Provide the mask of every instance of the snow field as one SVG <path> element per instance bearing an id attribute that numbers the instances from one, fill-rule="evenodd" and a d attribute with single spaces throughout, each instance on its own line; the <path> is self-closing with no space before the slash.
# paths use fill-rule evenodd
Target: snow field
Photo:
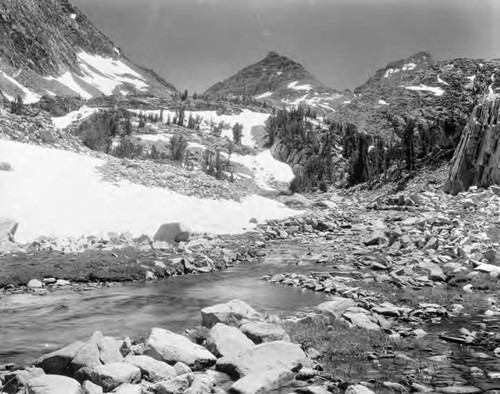
<path id="1" fill-rule="evenodd" d="M 0 172 L 0 217 L 11 217 L 20 223 L 15 239 L 21 242 L 29 242 L 42 235 L 61 237 L 88 235 L 103 235 L 110 231 L 129 232 L 136 236 L 143 234 L 152 235 L 162 223 L 176 221 L 182 222 L 196 232 L 223 233 L 240 233 L 251 227 L 248 220 L 254 216 L 259 221 L 284 218 L 297 213 L 274 201 L 253 194 L 241 202 L 222 200 L 208 200 L 181 195 L 161 188 L 151 188 L 126 182 L 117 185 L 102 181 L 96 169 L 104 161 L 80 154 L 10 141 L 0 141 L 0 157 L 13 166 L 13 172 Z M 263 162 L 269 158 L 263 155 Z"/>

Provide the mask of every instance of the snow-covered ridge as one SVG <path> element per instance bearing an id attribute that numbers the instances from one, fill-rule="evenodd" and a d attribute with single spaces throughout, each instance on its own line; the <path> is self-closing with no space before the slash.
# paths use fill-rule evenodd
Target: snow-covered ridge
<path id="1" fill-rule="evenodd" d="M 10 217 L 21 223 L 15 238 L 21 242 L 29 242 L 42 235 L 61 237 L 88 235 L 103 235 L 110 231 L 129 232 L 135 236 L 154 233 L 161 223 L 176 221 L 182 222 L 196 232 L 225 233 L 240 233 L 253 226 L 248 221 L 254 217 L 259 221 L 284 218 L 297 213 L 277 202 L 253 194 L 241 202 L 222 200 L 208 200 L 181 195 L 162 188 L 151 188 L 126 182 L 114 184 L 103 181 L 95 168 L 103 164 L 102 160 L 71 152 L 14 142 L 0 140 L 0 157 L 12 165 L 13 171 L 0 173 L 0 216 Z M 266 154 L 259 163 L 266 167 Z"/>
<path id="2" fill-rule="evenodd" d="M 14 77 L 10 76 L 6 73 L 0 69 L 0 80 L 3 78 L 17 90 L 20 90 L 20 94 L 23 99 L 23 102 L 29 104 L 34 103 L 39 101 L 42 96 L 32 91 L 17 81 Z M 13 100 L 15 98 L 10 95 L 9 99 Z"/>
<path id="3" fill-rule="evenodd" d="M 298 81 L 293 81 L 287 85 L 288 88 L 296 90 L 301 90 L 308 91 L 312 89 L 312 87 L 310 84 L 298 85 Z"/>

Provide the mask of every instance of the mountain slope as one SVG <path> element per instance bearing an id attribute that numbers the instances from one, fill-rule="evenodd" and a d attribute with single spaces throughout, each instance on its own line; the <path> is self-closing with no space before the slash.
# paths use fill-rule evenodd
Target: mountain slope
<path id="1" fill-rule="evenodd" d="M 100 32 L 79 9 L 70 4 L 67 0 L 39 0 L 35 1 L 15 0 L 4 0 L 0 4 L 0 88 L 4 96 L 10 99 L 20 95 L 24 101 L 30 103 L 38 101 L 42 95 L 63 95 L 80 96 L 85 99 L 102 95 L 140 93 L 150 93 L 160 95 L 166 95 L 176 91 L 174 87 L 151 71 L 134 64 L 121 53 L 105 35 Z"/>
<path id="2" fill-rule="evenodd" d="M 284 105 L 288 107 L 306 104 L 322 111 L 333 111 L 337 105 L 347 99 L 348 92 L 342 93 L 328 87 L 321 83 L 300 64 L 271 50 L 264 59 L 243 69 L 229 78 L 210 87 L 204 94 L 210 96 L 252 96 L 257 99 L 266 101 L 273 105 L 281 107 Z"/>

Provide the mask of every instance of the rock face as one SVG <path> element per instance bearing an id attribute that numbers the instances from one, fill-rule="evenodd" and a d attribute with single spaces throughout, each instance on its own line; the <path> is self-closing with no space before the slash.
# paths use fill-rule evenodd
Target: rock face
<path id="1" fill-rule="evenodd" d="M 227 303 L 218 304 L 201 310 L 202 321 L 202 325 L 209 328 L 213 327 L 216 323 L 222 323 L 228 325 L 233 325 L 244 319 L 249 320 L 259 320 L 262 316 L 250 306 L 243 301 L 239 300 L 233 300 Z"/>
<path id="2" fill-rule="evenodd" d="M 285 369 L 290 371 L 295 370 L 307 362 L 307 357 L 298 344 L 294 344 L 282 341 L 275 341 L 261 344 L 230 357 L 224 357 L 217 360 L 216 370 L 229 374 L 231 377 L 236 378 L 254 374 L 259 374 L 270 370 L 281 369 Z"/>
<path id="3" fill-rule="evenodd" d="M 213 365 L 216 361 L 215 356 L 203 347 L 192 342 L 187 338 L 183 336 L 161 328 L 153 328 L 147 343 L 147 347 L 145 354 L 159 360 L 162 360 L 170 364 L 174 364 L 180 361 L 194 369 L 199 369 Z"/>
<path id="4" fill-rule="evenodd" d="M 2 45 L 0 49 L 0 90 L 10 97 L 21 96 L 25 103 L 39 101 L 42 96 L 52 93 L 88 98 L 102 95 L 121 94 L 133 92 L 152 93 L 159 95 L 170 95 L 176 89 L 152 72 L 135 65 L 121 53 L 108 38 L 97 29 L 82 12 L 67 0 L 60 1 L 44 0 L 28 3 L 23 0 L 11 0 L 0 3 L 0 35 L 2 39 Z"/>
<path id="5" fill-rule="evenodd" d="M 487 187 L 491 185 L 500 183 L 500 126 L 499 122 L 500 114 L 500 95 L 489 95 L 483 99 L 482 103 L 476 106 L 464 131 L 460 142 L 455 152 L 452 163 L 448 179 L 444 186 L 444 191 L 453 194 L 467 190 L 470 186 Z"/>
<path id="6" fill-rule="evenodd" d="M 190 237 L 190 232 L 188 228 L 183 225 L 179 223 L 166 223 L 161 225 L 157 231 L 154 236 L 154 241 L 165 242 L 187 242 Z"/>

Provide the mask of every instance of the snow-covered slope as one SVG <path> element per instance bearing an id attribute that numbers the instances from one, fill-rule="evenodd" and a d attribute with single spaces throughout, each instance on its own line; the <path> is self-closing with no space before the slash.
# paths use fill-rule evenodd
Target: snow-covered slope
<path id="1" fill-rule="evenodd" d="M 225 233 L 238 233 L 250 228 L 249 219 L 254 218 L 260 221 L 272 218 L 283 218 L 297 213 L 272 200 L 253 195 L 240 202 L 228 200 L 206 200 L 182 195 L 159 188 L 152 188 L 130 183 L 113 184 L 102 181 L 96 170 L 104 161 L 75 153 L 9 141 L 0 140 L 0 157 L 14 168 L 11 172 L 0 171 L 0 217 L 12 217 L 20 223 L 16 238 L 20 242 L 28 242 L 41 235 L 63 237 L 96 234 L 104 234 L 109 231 L 129 232 L 134 235 L 153 234 L 159 225 L 165 222 L 180 221 L 196 232 Z"/>
<path id="2" fill-rule="evenodd" d="M 102 95 L 140 93 L 150 93 L 158 95 L 168 95 L 176 91 L 174 87 L 151 71 L 136 65 L 131 61 L 75 7 L 67 1 L 39 0 L 34 1 L 11 0 L 0 2 L 0 37 L 2 37 L 0 48 L 0 90 L 7 99 L 12 100 L 19 95 L 27 103 L 37 102 L 43 95 L 60 95 L 79 96 L 85 99 Z"/>

